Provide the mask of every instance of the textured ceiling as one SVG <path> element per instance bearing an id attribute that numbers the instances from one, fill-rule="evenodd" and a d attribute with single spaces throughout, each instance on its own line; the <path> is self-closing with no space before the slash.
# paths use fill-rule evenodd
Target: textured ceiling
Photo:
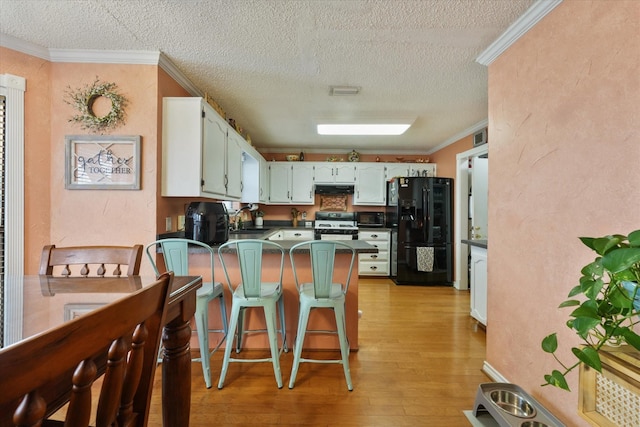
<path id="1" fill-rule="evenodd" d="M 162 51 L 196 87 L 212 96 L 232 118 L 251 134 L 254 145 L 268 151 L 309 151 L 326 152 L 356 149 L 362 152 L 425 153 L 487 119 L 487 70 L 474 59 L 533 4 L 534 0 L 214 0 L 207 1 L 172 0 L 0 0 L 0 32 L 43 47 L 54 49 L 93 49 Z M 401 137 L 366 137 L 320 136 L 315 133 L 315 125 L 319 119 L 377 118 L 416 117 L 414 125 Z M 345 97 L 328 96 L 330 85 L 352 85 L 362 87 L 360 95 Z"/>

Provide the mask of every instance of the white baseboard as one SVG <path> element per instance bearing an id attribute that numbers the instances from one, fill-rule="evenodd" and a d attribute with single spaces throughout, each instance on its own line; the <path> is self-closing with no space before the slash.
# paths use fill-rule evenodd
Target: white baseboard
<path id="1" fill-rule="evenodd" d="M 501 374 L 486 361 L 484 361 L 482 371 L 491 378 L 494 382 L 509 383 L 509 381 Z"/>

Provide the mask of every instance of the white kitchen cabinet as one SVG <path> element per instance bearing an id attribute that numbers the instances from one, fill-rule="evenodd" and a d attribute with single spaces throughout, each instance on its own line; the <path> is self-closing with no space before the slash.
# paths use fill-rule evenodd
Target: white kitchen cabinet
<path id="1" fill-rule="evenodd" d="M 245 203 L 264 203 L 268 202 L 268 164 L 262 155 L 253 147 L 248 145 L 243 147 L 242 162 L 242 197 L 241 201 Z"/>
<path id="2" fill-rule="evenodd" d="M 283 236 L 283 240 L 297 240 L 306 241 L 314 239 L 314 229 L 283 229 L 282 232 Z"/>
<path id="3" fill-rule="evenodd" d="M 354 205 L 386 205 L 386 193 L 385 164 L 377 162 L 371 163 L 358 163 L 356 173 L 356 180 L 353 201 Z"/>
<path id="4" fill-rule="evenodd" d="M 314 180 L 316 184 L 354 184 L 356 177 L 356 165 L 353 163 L 316 162 L 312 163 L 314 168 Z"/>
<path id="5" fill-rule="evenodd" d="M 263 203 L 267 203 L 269 200 L 269 171 L 268 162 L 260 155 L 259 164 L 259 172 L 260 176 L 259 185 L 259 202 Z"/>
<path id="6" fill-rule="evenodd" d="M 487 326 L 487 249 L 473 245 L 470 246 L 471 258 L 470 272 L 471 288 L 471 316 L 483 325 Z"/>
<path id="7" fill-rule="evenodd" d="M 205 197 L 229 200 L 240 200 L 242 193 L 242 145 L 247 143 L 200 97 L 168 97 L 163 99 L 162 160 L 162 177 L 161 192 L 162 196 Z"/>
<path id="8" fill-rule="evenodd" d="M 240 200 L 242 197 L 242 163 L 243 149 L 242 144 L 246 142 L 235 130 L 229 127 L 227 137 L 227 147 L 226 164 L 225 168 L 227 177 L 226 186 L 226 195 L 228 199 Z"/>
<path id="9" fill-rule="evenodd" d="M 409 164 L 405 163 L 385 163 L 385 180 L 388 181 L 396 177 L 404 177 L 409 176 Z"/>
<path id="10" fill-rule="evenodd" d="M 436 177 L 436 165 L 432 163 L 408 163 L 409 169 L 409 176 L 414 177 Z"/>
<path id="11" fill-rule="evenodd" d="M 359 230 L 358 239 L 366 242 L 378 248 L 379 253 L 363 253 L 358 255 L 358 273 L 362 276 L 388 276 L 390 272 L 390 232 L 381 230 Z"/>
<path id="12" fill-rule="evenodd" d="M 304 162 L 270 162 L 269 167 L 269 204 L 313 204 L 315 199 L 313 177 L 313 166 Z"/>

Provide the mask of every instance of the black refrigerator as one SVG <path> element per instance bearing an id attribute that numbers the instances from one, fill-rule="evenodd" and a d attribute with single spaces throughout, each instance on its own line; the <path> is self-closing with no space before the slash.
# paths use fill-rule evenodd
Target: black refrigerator
<path id="1" fill-rule="evenodd" d="M 453 179 L 432 177 L 399 177 L 388 183 L 387 227 L 392 229 L 391 248 L 391 277 L 398 285 L 440 285 L 451 286 L 453 282 L 452 228 L 453 222 L 452 200 L 453 196 Z"/>

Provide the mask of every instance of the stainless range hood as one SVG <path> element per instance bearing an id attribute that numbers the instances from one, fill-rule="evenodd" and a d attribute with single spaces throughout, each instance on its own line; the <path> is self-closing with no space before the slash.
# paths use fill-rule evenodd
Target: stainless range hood
<path id="1" fill-rule="evenodd" d="M 354 185 L 316 185 L 315 190 L 315 194 L 335 195 L 354 194 Z"/>

